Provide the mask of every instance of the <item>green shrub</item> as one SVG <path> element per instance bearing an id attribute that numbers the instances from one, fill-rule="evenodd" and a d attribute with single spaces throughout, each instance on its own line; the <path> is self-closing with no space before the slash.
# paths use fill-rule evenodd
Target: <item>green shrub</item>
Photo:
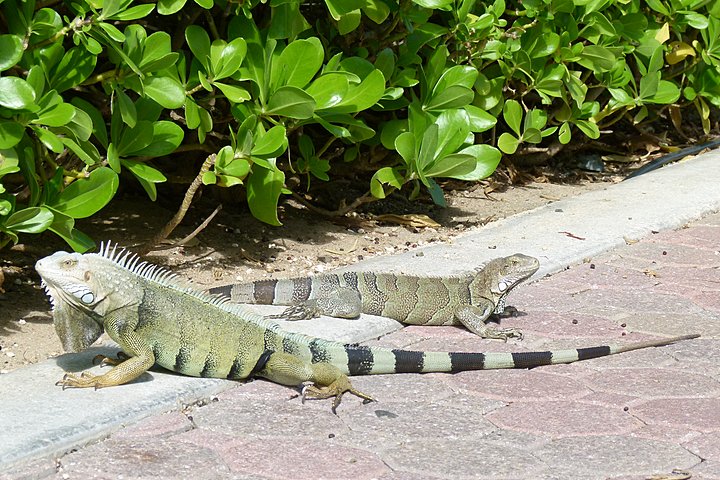
<path id="1" fill-rule="evenodd" d="M 288 174 L 300 177 L 307 188 L 311 182 L 332 181 L 332 162 L 364 163 L 375 167 L 368 190 L 377 199 L 410 183 L 413 196 L 424 186 L 438 205 L 445 202 L 435 177 L 478 180 L 494 172 L 502 153 L 513 154 L 523 145 L 599 136 L 602 129 L 625 117 L 638 124 L 668 113 L 677 122 L 684 107 L 694 106 L 708 132 L 711 106 L 720 107 L 720 3 L 697 0 L 528 0 L 487 4 L 470 0 L 277 0 L 263 1 L 165 0 L 153 4 L 119 0 L 59 1 L 41 4 L 31 1 L 3 0 L 0 9 L 0 69 L 0 246 L 17 241 L 19 233 L 38 233 L 49 228 L 80 252 L 92 247 L 92 240 L 74 228 L 74 219 L 91 216 L 111 201 L 121 178 L 134 178 L 154 201 L 167 163 L 196 162 L 209 153 L 216 153 L 214 166 L 202 176 L 203 183 L 226 187 L 243 184 L 250 210 L 261 221 L 279 226 L 276 210 Z"/>

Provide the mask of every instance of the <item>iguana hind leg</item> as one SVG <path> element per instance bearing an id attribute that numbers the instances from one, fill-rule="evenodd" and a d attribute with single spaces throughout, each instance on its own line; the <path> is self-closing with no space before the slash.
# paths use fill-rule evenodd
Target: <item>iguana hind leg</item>
<path id="1" fill-rule="evenodd" d="M 299 304 L 291 306 L 284 310 L 281 314 L 268 316 L 274 318 L 294 321 L 311 319 L 323 315 L 340 318 L 357 318 L 361 313 L 362 305 L 360 293 L 352 288 L 340 287 Z"/>
<path id="2" fill-rule="evenodd" d="M 483 338 L 507 340 L 509 338 L 517 338 L 522 339 L 522 332 L 515 328 L 494 328 L 487 325 L 487 321 L 494 310 L 494 305 L 489 301 L 484 302 L 477 302 L 479 306 L 473 305 L 465 305 L 458 308 L 455 312 L 455 317 L 467 328 L 474 333 Z"/>
<path id="3" fill-rule="evenodd" d="M 262 370 L 257 374 L 274 382 L 290 386 L 296 386 L 308 382 L 312 383 L 303 388 L 303 399 L 308 398 L 319 399 L 334 398 L 332 406 L 333 413 L 340 403 L 343 395 L 348 392 L 368 401 L 374 401 L 373 398 L 353 388 L 348 377 L 336 367 L 330 364 L 322 363 L 311 364 L 303 361 L 296 357 L 286 353 L 274 352 L 270 356 Z"/>

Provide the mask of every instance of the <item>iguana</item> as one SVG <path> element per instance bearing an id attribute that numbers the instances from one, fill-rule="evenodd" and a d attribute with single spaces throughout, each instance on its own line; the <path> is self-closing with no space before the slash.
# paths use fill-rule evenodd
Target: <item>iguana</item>
<path id="1" fill-rule="evenodd" d="M 285 305 L 290 307 L 281 314 L 268 317 L 295 320 L 309 319 L 322 314 L 342 318 L 357 318 L 361 313 L 385 316 L 406 324 L 421 325 L 462 325 L 483 338 L 506 339 L 510 337 L 522 337 L 521 332 L 515 328 L 495 329 L 486 324 L 492 314 L 503 314 L 506 298 L 511 290 L 538 270 L 539 262 L 536 258 L 521 254 L 494 259 L 466 275 L 428 277 L 359 271 L 276 280 L 272 279 L 240 284 L 220 286 L 209 289 L 210 293 L 226 296 L 236 303 Z"/>
<path id="2" fill-rule="evenodd" d="M 239 380 L 260 377 L 288 386 L 296 386 L 306 383 L 301 398 L 333 398 L 333 412 L 346 391 L 368 401 L 373 398 L 351 387 L 348 375 L 442 372 L 508 368 L 528 368 L 550 364 L 567 363 L 654 346 L 659 346 L 699 336 L 694 335 L 616 346 L 603 346 L 542 352 L 500 353 L 451 353 L 414 351 L 342 344 L 282 330 L 278 324 L 226 299 L 198 291 L 180 281 L 171 272 L 140 260 L 136 255 L 108 243 L 101 246 L 99 253 L 85 254 L 58 252 L 35 263 L 52 303 L 55 328 L 66 351 L 78 351 L 89 346 L 105 331 L 123 349 L 117 359 L 101 357 L 114 367 L 102 375 L 83 374 L 79 376 L 68 373 L 57 383 L 63 387 L 106 387 L 124 384 L 137 378 L 155 364 L 185 375 L 234 379 Z"/>

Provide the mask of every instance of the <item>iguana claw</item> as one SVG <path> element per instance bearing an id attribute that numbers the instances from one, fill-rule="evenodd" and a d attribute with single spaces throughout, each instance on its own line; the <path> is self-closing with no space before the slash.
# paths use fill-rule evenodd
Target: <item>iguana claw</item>
<path id="1" fill-rule="evenodd" d="M 301 400 L 303 404 L 306 398 L 315 399 L 325 399 L 334 397 L 333 402 L 330 410 L 336 415 L 336 408 L 340 405 L 343 395 L 347 392 L 357 396 L 363 399 L 364 403 L 371 402 L 375 402 L 374 398 L 359 391 L 352 387 L 351 383 L 347 377 L 341 377 L 328 386 L 319 387 L 313 384 L 304 386 L 301 393 Z"/>

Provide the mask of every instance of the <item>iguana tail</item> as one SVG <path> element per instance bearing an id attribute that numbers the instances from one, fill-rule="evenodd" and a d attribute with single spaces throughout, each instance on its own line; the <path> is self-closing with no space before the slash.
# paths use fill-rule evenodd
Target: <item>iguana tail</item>
<path id="1" fill-rule="evenodd" d="M 520 368 L 533 368 L 538 366 L 569 363 L 651 347 L 663 346 L 683 340 L 698 338 L 698 333 L 658 340 L 653 340 L 622 345 L 610 345 L 582 348 L 535 352 L 500 353 L 496 352 L 478 353 L 412 351 L 353 345 L 343 345 L 340 352 L 336 347 L 340 344 L 316 340 L 310 344 L 310 351 L 315 361 L 320 358 L 324 358 L 348 375 L 359 375 L 405 373 L 454 372 L 477 370 Z"/>

